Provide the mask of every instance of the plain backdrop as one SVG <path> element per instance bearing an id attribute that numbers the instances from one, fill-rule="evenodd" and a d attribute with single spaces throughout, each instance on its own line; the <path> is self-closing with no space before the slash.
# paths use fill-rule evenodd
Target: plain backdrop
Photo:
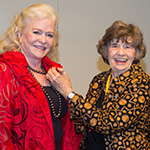
<path id="1" fill-rule="evenodd" d="M 106 29 L 116 20 L 122 20 L 128 23 L 132 23 L 138 25 L 142 31 L 144 35 L 145 44 L 147 45 L 147 54 L 145 58 L 141 61 L 141 65 L 148 74 L 150 74 L 150 25 L 150 0 L 0 0 L 0 36 L 4 33 L 9 26 L 14 14 L 19 13 L 25 8 L 33 4 L 38 3 L 46 3 L 51 5 L 56 11 L 59 17 L 59 22 L 58 26 L 59 34 L 59 61 L 65 69 L 69 75 L 71 79 L 73 88 L 75 92 L 79 93 L 85 96 L 89 86 L 89 84 L 94 76 L 100 72 L 104 71 L 109 69 L 109 66 L 104 63 L 101 57 L 97 52 L 96 46 L 99 40 L 104 34 Z"/>

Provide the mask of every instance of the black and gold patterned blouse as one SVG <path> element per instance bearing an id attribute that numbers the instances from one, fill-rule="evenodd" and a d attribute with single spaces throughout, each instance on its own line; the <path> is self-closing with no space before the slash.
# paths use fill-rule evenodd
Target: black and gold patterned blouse
<path id="1" fill-rule="evenodd" d="M 85 101 L 81 95 L 75 95 L 70 104 L 71 118 L 73 119 L 77 119 L 82 122 L 85 126 L 83 133 L 83 137 L 81 142 L 80 149 L 86 149 L 84 146 L 84 141 L 86 140 L 87 132 L 88 132 L 87 128 L 91 128 L 92 130 L 96 132 L 104 135 L 106 150 L 150 150 L 150 76 L 144 72 L 139 64 L 132 64 L 129 70 L 123 74 L 120 75 L 113 80 L 111 84 L 107 94 L 102 102 L 102 108 L 97 108 L 95 104 L 98 100 L 100 96 L 102 91 L 105 89 L 108 76 L 110 73 L 110 71 L 101 73 L 94 77 L 91 83 L 85 99 Z M 79 131 L 84 128 L 79 123 L 75 121 L 76 132 L 80 132 Z"/>

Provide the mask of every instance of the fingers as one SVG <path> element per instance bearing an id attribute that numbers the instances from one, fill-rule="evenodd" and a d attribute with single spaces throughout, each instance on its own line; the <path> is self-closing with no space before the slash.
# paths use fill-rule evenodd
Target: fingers
<path id="1" fill-rule="evenodd" d="M 65 98 L 69 91 L 72 91 L 70 79 L 69 77 L 63 68 L 57 68 L 57 69 L 53 67 L 50 69 L 49 70 L 46 76 L 47 78 L 51 83 L 51 85 L 53 85 Z"/>
<path id="2" fill-rule="evenodd" d="M 63 68 L 57 68 L 57 70 L 61 75 L 65 70 Z"/>
<path id="3" fill-rule="evenodd" d="M 50 76 L 55 75 L 57 75 L 59 73 L 56 69 L 55 67 L 51 67 L 53 68 L 49 69 L 48 73 Z"/>
<path id="4" fill-rule="evenodd" d="M 51 83 L 51 84 L 55 84 L 55 82 L 60 83 L 58 84 L 65 82 L 69 84 L 71 84 L 69 76 L 67 74 L 63 68 L 57 68 L 57 69 L 54 67 L 53 67 L 50 69 L 49 70 L 46 76 L 47 78 Z"/>
<path id="5" fill-rule="evenodd" d="M 48 73 L 46 75 L 47 79 L 52 82 L 55 80 L 57 80 L 55 79 L 61 76 L 60 72 L 59 73 L 55 67 L 51 67 L 53 68 L 49 69 Z M 61 70 L 60 71 L 64 71 L 62 70 Z"/>
<path id="6" fill-rule="evenodd" d="M 51 78 L 49 74 L 46 74 L 47 81 L 48 79 L 51 83 Z"/>
<path id="7" fill-rule="evenodd" d="M 67 75 L 66 71 L 62 68 L 57 68 L 57 70 L 65 79 L 67 76 Z"/>
<path id="8" fill-rule="evenodd" d="M 53 78 L 61 75 L 63 76 L 64 72 L 65 72 L 63 68 L 57 68 L 53 67 L 50 69 L 49 70 L 47 74 L 53 79 L 55 79 Z"/>
<path id="9" fill-rule="evenodd" d="M 64 69 L 62 68 L 57 68 L 57 70 L 65 79 L 70 80 L 69 76 L 68 75 Z"/>

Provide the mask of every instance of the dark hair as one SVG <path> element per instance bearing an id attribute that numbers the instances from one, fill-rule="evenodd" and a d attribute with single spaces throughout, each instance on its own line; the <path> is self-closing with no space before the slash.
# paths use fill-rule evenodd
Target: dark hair
<path id="1" fill-rule="evenodd" d="M 136 61 L 140 61 L 144 56 L 145 58 L 146 51 L 146 47 L 143 41 L 143 35 L 140 30 L 139 27 L 133 24 L 127 24 L 120 20 L 117 20 L 107 29 L 103 37 L 99 41 L 97 46 L 97 50 L 99 54 L 101 54 L 102 57 L 105 63 L 109 64 L 108 59 L 108 47 L 110 43 L 113 39 L 117 39 L 120 40 L 120 38 L 123 42 L 127 42 L 127 40 L 129 37 L 131 38 L 133 43 L 132 42 L 134 49 L 135 47 L 136 52 L 136 56 L 134 60 L 134 62 Z"/>

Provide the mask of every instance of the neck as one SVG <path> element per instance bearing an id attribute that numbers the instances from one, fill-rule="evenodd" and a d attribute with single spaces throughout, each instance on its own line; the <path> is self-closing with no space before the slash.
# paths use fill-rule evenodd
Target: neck
<path id="1" fill-rule="evenodd" d="M 29 65 L 30 66 L 34 69 L 39 70 L 41 70 L 41 62 L 42 64 L 41 59 L 37 59 L 32 57 L 31 59 L 29 55 L 29 58 L 21 49 L 21 52 L 25 57 L 27 61 L 27 62 Z"/>
<path id="2" fill-rule="evenodd" d="M 112 73 L 111 80 L 112 80 L 118 76 L 121 75 L 117 72 L 113 71 L 111 71 Z"/>
<path id="3" fill-rule="evenodd" d="M 31 63 L 28 62 L 29 66 L 32 67 L 32 68 L 40 71 L 41 69 L 41 62 L 37 64 Z"/>

